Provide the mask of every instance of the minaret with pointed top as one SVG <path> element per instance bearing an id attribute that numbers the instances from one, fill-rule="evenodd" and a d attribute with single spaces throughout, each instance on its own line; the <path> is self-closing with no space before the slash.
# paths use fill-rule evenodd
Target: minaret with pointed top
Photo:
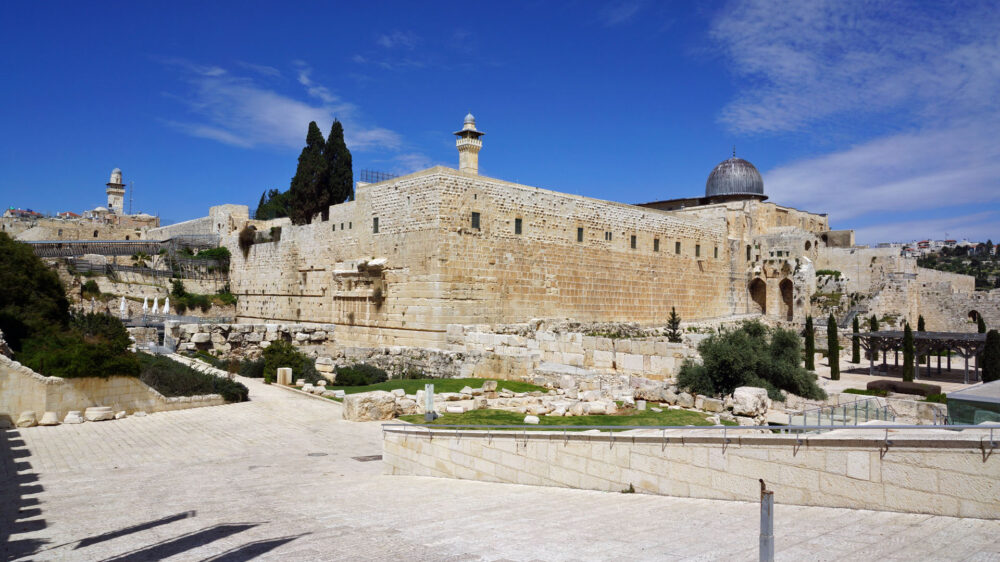
<path id="1" fill-rule="evenodd" d="M 454 133 L 457 137 L 456 144 L 460 157 L 459 171 L 465 172 L 478 175 L 478 154 L 482 147 L 482 142 L 481 138 L 485 133 L 477 130 L 474 117 L 470 112 L 465 116 L 463 129 Z"/>

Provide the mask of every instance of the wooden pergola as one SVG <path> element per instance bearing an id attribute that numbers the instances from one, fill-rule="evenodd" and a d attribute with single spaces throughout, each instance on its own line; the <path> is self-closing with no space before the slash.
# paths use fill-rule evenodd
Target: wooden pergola
<path id="1" fill-rule="evenodd" d="M 985 347 L 986 333 L 925 332 L 913 331 L 914 347 L 914 379 L 920 379 L 920 357 L 937 355 L 937 373 L 941 374 L 941 352 L 947 352 L 947 370 L 951 371 L 951 360 L 952 352 L 965 359 L 965 384 L 970 383 L 970 374 L 969 359 L 980 355 Z M 888 351 L 894 351 L 895 365 L 899 366 L 899 355 L 903 348 L 904 331 L 859 332 L 860 343 L 869 359 L 869 375 L 874 375 L 874 364 L 876 358 L 881 351 L 882 359 L 882 371 L 886 368 Z M 980 380 L 980 364 L 978 360 L 971 371 L 973 380 Z"/>

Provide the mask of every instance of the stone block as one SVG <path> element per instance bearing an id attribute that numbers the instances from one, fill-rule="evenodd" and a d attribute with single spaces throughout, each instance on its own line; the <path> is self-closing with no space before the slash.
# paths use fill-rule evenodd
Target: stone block
<path id="1" fill-rule="evenodd" d="M 63 421 L 64 424 L 77 424 L 84 423 L 83 417 L 80 411 L 69 411 L 65 417 Z"/>
<path id="2" fill-rule="evenodd" d="M 40 421 L 39 420 L 39 425 L 46 426 L 50 426 L 59 425 L 58 417 L 56 412 L 50 411 L 46 411 L 43 415 Z"/>
<path id="3" fill-rule="evenodd" d="M 467 410 L 462 406 L 452 405 L 454 406 L 448 406 L 445 408 L 445 412 L 451 414 L 462 414 Z"/>
<path id="4" fill-rule="evenodd" d="M 676 404 L 683 408 L 692 408 L 694 405 L 694 400 L 693 396 L 685 392 L 683 392 L 677 395 L 677 399 Z"/>
<path id="5" fill-rule="evenodd" d="M 707 412 L 722 412 L 724 409 L 724 404 L 722 400 L 714 398 L 704 397 L 702 405 L 702 409 Z"/>
<path id="6" fill-rule="evenodd" d="M 283 367 L 276 369 L 277 379 L 277 384 L 289 386 L 291 385 L 293 376 L 291 368 Z"/>
<path id="7" fill-rule="evenodd" d="M 15 425 L 19 428 L 23 428 L 34 427 L 37 423 L 36 415 L 34 411 L 25 411 L 20 414 L 17 420 Z"/>
<path id="8" fill-rule="evenodd" d="M 391 393 L 384 391 L 373 391 L 369 392 L 346 395 L 343 402 L 343 419 L 351 421 L 376 421 L 394 419 L 396 408 L 395 398 Z"/>
<path id="9" fill-rule="evenodd" d="M 767 396 L 767 392 L 764 388 L 748 387 L 737 387 L 733 394 L 733 413 L 738 416 L 753 416 L 762 415 L 766 412 L 770 405 L 770 400 Z"/>
<path id="10" fill-rule="evenodd" d="M 537 425 L 540 421 L 539 417 L 535 415 L 527 415 L 524 419 L 524 423 L 527 424 Z"/>
<path id="11" fill-rule="evenodd" d="M 210 343 L 212 335 L 208 333 L 196 333 L 191 336 L 191 343 L 197 344 L 202 343 Z"/>
<path id="12" fill-rule="evenodd" d="M 88 421 L 92 422 L 101 421 L 113 420 L 115 414 L 111 407 L 89 407 L 84 412 L 84 418 Z"/>

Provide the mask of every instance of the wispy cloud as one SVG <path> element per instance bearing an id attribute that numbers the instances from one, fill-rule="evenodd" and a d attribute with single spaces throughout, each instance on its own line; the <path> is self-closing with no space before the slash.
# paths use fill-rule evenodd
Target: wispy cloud
<path id="1" fill-rule="evenodd" d="M 935 219 L 882 223 L 856 229 L 856 242 L 864 244 L 873 244 L 879 242 L 907 242 L 929 238 L 938 239 L 949 238 L 959 240 L 983 241 L 989 239 L 996 239 L 1000 230 L 998 226 L 999 213 L 995 211 L 986 211 L 969 214 Z"/>
<path id="2" fill-rule="evenodd" d="M 241 67 L 255 72 L 263 76 L 270 77 L 281 77 L 282 75 L 280 70 L 272 66 L 255 64 L 241 61 L 238 61 L 236 64 Z"/>
<path id="3" fill-rule="evenodd" d="M 777 202 L 806 209 L 828 211 L 833 221 L 842 221 L 876 213 L 885 215 L 925 209 L 943 209 L 960 205 L 997 203 L 1000 199 L 1000 144 L 995 141 L 1000 119 L 987 119 L 982 121 L 949 128 L 899 134 L 876 139 L 841 151 L 780 166 L 765 173 L 765 191 Z"/>
<path id="4" fill-rule="evenodd" d="M 420 43 L 420 38 L 414 33 L 410 31 L 394 31 L 391 33 L 378 35 L 375 42 L 380 46 L 389 49 L 400 47 L 413 50 Z"/>
<path id="5" fill-rule="evenodd" d="M 301 147 L 308 122 L 315 121 L 323 128 L 328 128 L 335 117 L 344 124 L 346 142 L 352 150 L 387 149 L 396 151 L 403 143 L 399 134 L 389 129 L 364 125 L 357 106 L 341 99 L 329 88 L 312 79 L 312 68 L 300 61 L 294 64 L 298 80 L 303 89 L 298 96 L 295 92 L 280 92 L 246 76 L 240 76 L 218 66 L 205 66 L 178 59 L 163 60 L 182 70 L 184 80 L 189 86 L 188 92 L 168 94 L 185 105 L 189 115 L 185 118 L 166 118 L 162 120 L 166 125 L 190 135 L 240 147 L 276 146 L 296 148 Z"/>
<path id="6" fill-rule="evenodd" d="M 606 5 L 599 11 L 599 16 L 604 25 L 610 27 L 616 26 L 627 22 L 633 19 L 641 10 L 646 4 L 645 0 L 627 0 L 611 3 Z"/>
<path id="7" fill-rule="evenodd" d="M 863 117 L 879 111 L 902 109 L 915 118 L 933 121 L 943 112 L 988 110 L 997 106 L 1000 71 L 1000 13 L 992 3 L 944 2 L 914 4 L 845 2 L 841 0 L 739 0 L 728 5 L 712 23 L 710 34 L 731 61 L 731 69 L 739 79 L 741 94 L 723 109 L 720 120 L 737 133 L 792 131 L 827 119 Z"/>

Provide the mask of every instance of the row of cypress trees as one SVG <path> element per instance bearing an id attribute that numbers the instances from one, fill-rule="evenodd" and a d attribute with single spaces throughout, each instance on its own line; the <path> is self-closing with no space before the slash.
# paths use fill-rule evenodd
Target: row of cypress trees
<path id="1" fill-rule="evenodd" d="M 300 153 L 296 172 L 288 191 L 283 192 L 273 189 L 262 194 L 256 214 L 257 219 L 269 219 L 289 216 L 294 224 L 307 224 L 318 214 L 327 221 L 330 206 L 354 199 L 352 156 L 344 140 L 343 126 L 338 120 L 334 120 L 329 134 L 325 139 L 316 122 L 309 122 L 305 146 Z"/>
<path id="2" fill-rule="evenodd" d="M 1000 379 L 1000 332 L 991 329 L 987 332 L 984 320 L 980 315 L 978 319 L 978 333 L 987 333 L 985 348 L 982 357 L 982 376 L 984 383 Z M 908 322 L 904 325 L 903 350 L 904 359 L 903 370 L 903 379 L 908 382 L 914 380 L 914 360 L 926 361 L 927 366 L 930 367 L 930 355 L 915 359 L 913 332 Z M 828 356 L 830 358 L 831 380 L 840 380 L 839 363 L 839 344 L 835 319 L 831 313 L 827 322 Z M 805 331 L 805 369 L 815 370 L 815 337 L 812 316 L 806 316 Z M 852 363 L 860 363 L 860 324 L 855 316 L 852 327 Z M 879 320 L 873 315 L 869 321 L 870 331 L 879 331 Z M 926 322 L 922 315 L 918 317 L 917 331 L 922 332 L 926 331 Z"/>

